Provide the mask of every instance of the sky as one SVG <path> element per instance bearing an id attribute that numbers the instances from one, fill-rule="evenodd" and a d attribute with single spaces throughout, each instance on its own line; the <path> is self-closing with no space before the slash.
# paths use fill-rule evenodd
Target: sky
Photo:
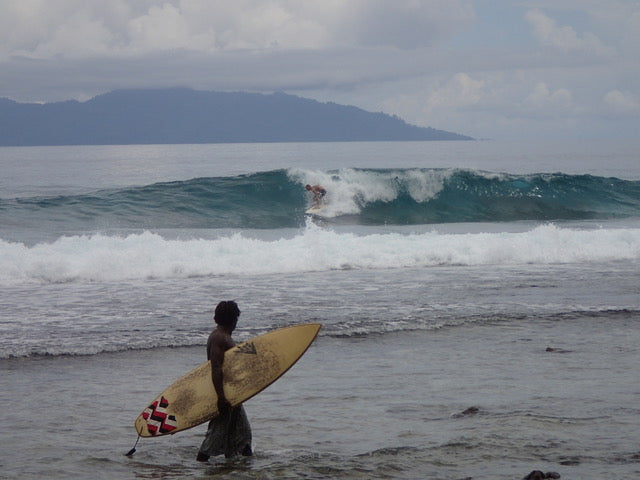
<path id="1" fill-rule="evenodd" d="M 638 138 L 640 125 L 640 0 L 121 0 L 0 0 L 0 96 L 23 102 L 49 102 L 73 99 L 83 101 L 115 89 L 181 87 L 217 91 L 282 92 L 396 115 L 410 123 L 465 134 L 477 138 L 506 139 L 613 139 Z"/>

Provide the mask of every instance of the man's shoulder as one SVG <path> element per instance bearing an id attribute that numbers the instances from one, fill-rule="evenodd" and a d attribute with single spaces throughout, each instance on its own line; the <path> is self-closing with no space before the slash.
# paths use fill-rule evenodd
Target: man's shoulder
<path id="1" fill-rule="evenodd" d="M 220 330 L 216 329 L 210 335 L 207 343 L 208 349 L 215 348 L 222 348 L 224 351 L 234 346 L 235 344 L 230 335 L 227 333 Z"/>

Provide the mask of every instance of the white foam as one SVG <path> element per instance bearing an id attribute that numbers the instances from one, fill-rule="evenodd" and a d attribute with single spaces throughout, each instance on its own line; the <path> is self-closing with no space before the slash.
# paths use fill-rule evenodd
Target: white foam
<path id="1" fill-rule="evenodd" d="M 32 246 L 0 240 L 0 283 L 7 285 L 34 282 L 54 283 L 78 281 L 117 281 L 153 278 L 177 278 L 231 274 L 246 275 L 287 273 L 341 269 L 376 269 L 426 267 L 438 265 L 491 265 L 572 263 L 640 260 L 640 228 L 628 228 L 579 230 L 543 224 L 521 233 L 476 233 L 458 234 L 431 232 L 415 234 L 379 233 L 361 235 L 320 228 L 310 223 L 294 237 L 271 240 L 261 240 L 237 233 L 210 239 L 177 240 L 164 238 L 157 233 L 145 232 L 123 236 L 92 235 L 63 237 L 52 243 L 43 243 Z"/>
<path id="2" fill-rule="evenodd" d="M 424 170 L 418 169 L 378 170 L 364 170 L 345 168 L 333 173 L 319 170 L 315 171 L 296 169 L 291 169 L 288 173 L 291 179 L 302 184 L 320 184 L 328 191 L 325 200 L 327 207 L 322 214 L 329 217 L 358 214 L 361 210 L 362 206 L 376 201 L 390 202 L 398 198 L 399 193 L 404 189 L 417 202 L 424 202 L 435 197 L 443 188 L 445 180 L 451 176 L 455 170 Z"/>

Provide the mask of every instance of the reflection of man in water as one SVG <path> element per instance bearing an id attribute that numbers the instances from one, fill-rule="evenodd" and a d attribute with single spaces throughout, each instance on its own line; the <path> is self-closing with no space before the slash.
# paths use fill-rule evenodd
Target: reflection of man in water
<path id="1" fill-rule="evenodd" d="M 305 187 L 305 189 L 313 194 L 312 207 L 319 207 L 322 203 L 323 198 L 327 193 L 325 188 L 319 185 L 314 185 L 312 186 L 308 184 Z"/>

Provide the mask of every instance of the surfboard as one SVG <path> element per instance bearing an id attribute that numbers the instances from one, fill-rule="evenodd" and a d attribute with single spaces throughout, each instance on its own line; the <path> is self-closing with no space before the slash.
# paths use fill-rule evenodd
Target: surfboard
<path id="1" fill-rule="evenodd" d="M 306 215 L 315 216 L 321 216 L 326 206 L 322 204 L 319 205 L 310 207 L 305 212 Z"/>
<path id="2" fill-rule="evenodd" d="M 307 350 L 319 332 L 321 325 L 313 323 L 291 326 L 272 331 L 239 344 L 225 352 L 223 368 L 223 387 L 227 398 L 233 406 L 239 405 L 257 394 L 273 383 L 292 367 Z M 175 433 L 198 425 L 218 416 L 217 397 L 211 378 L 211 363 L 207 361 L 189 372 L 177 380 L 156 397 L 135 420 L 134 427 L 141 437 L 155 437 Z"/>

